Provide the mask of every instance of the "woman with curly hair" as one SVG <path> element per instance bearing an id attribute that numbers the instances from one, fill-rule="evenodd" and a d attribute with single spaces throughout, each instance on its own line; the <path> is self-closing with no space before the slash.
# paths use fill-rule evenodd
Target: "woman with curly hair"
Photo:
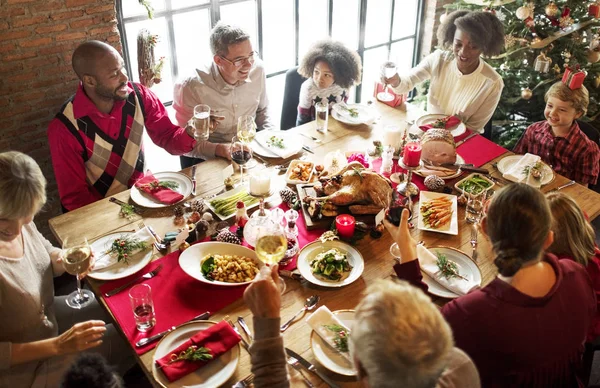
<path id="1" fill-rule="evenodd" d="M 437 38 L 441 48 L 424 58 L 421 63 L 405 75 L 400 76 L 397 74 L 390 78 L 382 77 L 382 82 L 389 84 L 397 94 L 406 93 L 425 80 L 432 80 L 428 95 L 427 111 L 431 114 L 457 115 L 471 130 L 482 132 L 485 125 L 491 118 L 499 101 L 504 84 L 501 77 L 493 68 L 480 58 L 481 55 L 492 56 L 502 52 L 504 45 L 504 29 L 502 23 L 490 12 L 475 12 L 460 10 L 449 14 L 437 31 Z"/>
<path id="2" fill-rule="evenodd" d="M 311 47 L 302 60 L 298 69 L 298 73 L 307 79 L 301 86 L 298 109 L 298 113 L 296 125 L 301 125 L 315 119 L 315 112 L 314 105 L 322 101 L 331 105 L 348 99 L 349 88 L 356 84 L 360 83 L 362 65 L 360 57 L 356 52 L 346 47 L 343 43 L 331 40 L 324 40 L 316 43 Z"/>

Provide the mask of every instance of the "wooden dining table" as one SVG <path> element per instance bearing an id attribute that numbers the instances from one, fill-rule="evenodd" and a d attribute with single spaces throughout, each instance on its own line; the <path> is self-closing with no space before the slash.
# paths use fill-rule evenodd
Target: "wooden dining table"
<path id="1" fill-rule="evenodd" d="M 282 297 L 281 319 L 283 323 L 301 309 L 307 297 L 317 293 L 321 298 L 320 304 L 327 306 L 331 311 L 353 309 L 361 299 L 367 286 L 378 279 L 394 279 L 392 267 L 395 262 L 389 248 L 393 242 L 389 233 L 385 232 L 381 238 L 375 239 L 367 235 L 355 243 L 355 248 L 361 252 L 365 260 L 365 267 L 361 277 L 351 284 L 341 288 L 326 288 L 313 285 L 307 282 L 285 278 L 286 290 Z M 174 228 L 173 206 L 157 209 L 145 209 L 143 217 L 136 214 L 130 219 L 119 216 L 120 207 L 106 198 L 81 208 L 56 217 L 49 221 L 51 230 L 59 242 L 86 237 L 89 241 L 114 232 L 137 229 L 141 222 L 152 226 L 160 236 Z M 372 125 L 349 126 L 330 117 L 326 134 L 318 132 L 314 121 L 288 131 L 302 134 L 306 144 L 314 153 L 305 152 L 305 158 L 318 164 L 323 163 L 324 156 L 331 151 L 364 151 L 376 139 L 382 139 L 385 125 L 398 125 L 407 120 L 406 106 L 393 108 L 375 101 L 371 106 L 376 118 Z M 311 329 L 304 321 L 305 316 L 296 321 L 283 335 L 285 346 L 291 348 L 316 366 L 340 386 L 347 387 L 359 386 L 354 377 L 342 376 L 329 371 L 319 363 L 313 354 L 310 343 Z M 460 250 L 471 256 L 470 232 L 471 225 L 465 222 L 464 206 L 458 209 L 459 231 L 457 235 L 451 235 L 412 229 L 413 237 L 418 241 L 423 241 L 427 247 L 444 246 Z M 205 161 L 196 168 L 197 198 L 207 198 L 224 190 L 224 180 L 223 171 L 230 163 L 223 159 Z M 561 191 L 574 198 L 591 220 L 600 215 L 600 195 L 576 183 Z M 488 284 L 497 275 L 489 240 L 480 232 L 476 263 L 482 274 L 482 285 Z M 227 315 L 234 318 L 243 316 L 252 330 L 252 315 L 241 298 L 221 310 L 212 312 L 211 320 L 220 321 Z M 251 367 L 250 358 L 246 351 L 241 350 L 241 358 L 236 371 L 224 386 L 230 386 L 250 374 Z M 161 386 L 152 375 L 153 350 L 135 357 L 153 386 Z M 541 189 L 545 193 L 569 182 L 567 178 L 556 174 L 555 179 Z M 106 303 L 99 289 L 103 282 L 89 278 L 88 283 L 99 301 L 106 307 Z M 491 176 L 502 182 L 501 175 L 492 165 L 511 153 L 507 152 L 482 166 L 492 171 Z M 287 161 L 279 159 L 260 158 L 265 162 L 257 168 L 272 168 Z M 316 386 L 327 386 L 316 376 L 305 371 L 304 375 Z M 290 368 L 293 385 L 302 386 L 301 376 Z M 129 190 L 115 195 L 117 199 L 131 203 Z M 442 305 L 449 300 L 432 296 L 435 303 Z M 446 183 L 451 186 L 464 175 Z M 162 257 L 155 249 L 154 260 Z M 183 173 L 189 175 L 192 169 L 185 169 Z M 418 205 L 413 210 L 418 212 Z"/>

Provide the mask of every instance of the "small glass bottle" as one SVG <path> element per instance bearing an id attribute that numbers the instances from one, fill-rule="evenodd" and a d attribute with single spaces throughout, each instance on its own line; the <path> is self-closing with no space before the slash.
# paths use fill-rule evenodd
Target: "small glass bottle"
<path id="1" fill-rule="evenodd" d="M 381 155 L 382 159 L 380 170 L 380 174 L 384 176 L 388 177 L 392 174 L 393 168 L 393 158 L 395 150 L 394 146 L 385 146 Z"/>
<path id="2" fill-rule="evenodd" d="M 246 207 L 244 202 L 242 201 L 238 201 L 236 205 L 236 219 L 235 224 L 238 226 L 243 228 L 248 221 L 248 217 Z"/>
<path id="3" fill-rule="evenodd" d="M 296 225 L 296 221 L 298 217 L 298 212 L 292 209 L 285 212 L 285 216 L 287 223 L 284 231 L 287 241 L 288 246 L 284 258 L 278 263 L 282 266 L 288 265 L 292 260 L 295 255 L 299 252 L 299 245 L 297 237 L 299 232 Z"/>

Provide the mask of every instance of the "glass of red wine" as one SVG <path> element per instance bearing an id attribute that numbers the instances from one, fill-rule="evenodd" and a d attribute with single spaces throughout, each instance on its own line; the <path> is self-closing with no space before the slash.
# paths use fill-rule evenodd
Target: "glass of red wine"
<path id="1" fill-rule="evenodd" d="M 388 209 L 386 212 L 386 218 L 392 223 L 396 226 L 400 225 L 402 211 L 406 208 L 409 210 L 409 216 L 408 221 L 412 220 L 412 202 L 410 196 L 405 196 L 401 194 L 395 189 L 392 194 L 392 198 L 389 205 Z M 394 242 L 390 247 L 390 252 L 397 260 L 401 259 L 398 245 Z"/>
<path id="2" fill-rule="evenodd" d="M 243 167 L 248 161 L 252 159 L 252 150 L 249 144 L 240 140 L 238 137 L 234 137 L 230 146 L 230 155 L 232 160 L 239 165 L 240 169 L 240 184 L 244 183 Z"/>

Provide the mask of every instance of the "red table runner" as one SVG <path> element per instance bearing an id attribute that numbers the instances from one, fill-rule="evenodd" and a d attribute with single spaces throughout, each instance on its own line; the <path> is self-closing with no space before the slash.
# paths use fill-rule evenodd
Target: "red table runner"
<path id="1" fill-rule="evenodd" d="M 152 270 L 162 264 L 163 268 L 156 276 L 144 282 L 152 287 L 152 294 L 156 319 L 156 324 L 153 329 L 145 333 L 137 331 L 133 314 L 129 299 L 129 288 L 111 297 L 105 299 L 106 303 L 135 351 L 141 355 L 154 348 L 158 342 L 137 349 L 134 344 L 141 339 L 158 333 L 185 322 L 206 311 L 213 313 L 218 311 L 242 297 L 246 286 L 228 287 L 222 287 L 205 284 L 187 275 L 181 268 L 178 263 L 180 252 L 176 251 L 152 262 L 138 273 L 126 278 L 107 282 L 99 288 L 102 294 L 128 282 L 139 275 Z"/>

